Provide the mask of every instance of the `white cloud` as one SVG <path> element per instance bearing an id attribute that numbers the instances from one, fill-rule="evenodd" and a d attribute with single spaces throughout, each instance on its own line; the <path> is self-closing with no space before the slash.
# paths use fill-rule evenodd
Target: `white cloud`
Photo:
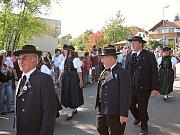
<path id="1" fill-rule="evenodd" d="M 116 11 L 121 10 L 121 11 L 123 15 L 126 19 L 126 25 L 133 25 L 138 26 L 142 28 L 149 29 L 155 25 L 157 23 L 163 18 L 163 7 L 169 5 L 169 8 L 165 9 L 165 19 L 167 19 L 171 21 L 173 21 L 175 15 L 178 13 L 180 14 L 180 0 L 125 0 L 72 0 L 62 0 L 61 5 L 61 7 L 56 6 L 58 5 L 53 4 L 51 11 L 51 13 L 49 17 L 55 19 L 60 19 L 62 22 L 62 35 L 70 33 L 74 36 L 78 36 L 79 35 L 87 29 L 99 30 L 100 29 L 104 26 L 105 22 L 109 20 L 112 15 L 113 17 L 116 13 Z"/>

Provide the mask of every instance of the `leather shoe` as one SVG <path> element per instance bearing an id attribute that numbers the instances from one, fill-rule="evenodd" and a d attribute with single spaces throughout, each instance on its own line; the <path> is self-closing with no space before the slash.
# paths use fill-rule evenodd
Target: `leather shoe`
<path id="1" fill-rule="evenodd" d="M 70 116 L 67 116 L 66 121 L 68 121 L 72 119 L 73 118 L 73 114 L 70 118 Z"/>
<path id="2" fill-rule="evenodd" d="M 138 120 L 134 120 L 133 124 L 136 125 L 137 125 L 141 122 Z"/>
<path id="3" fill-rule="evenodd" d="M 148 133 L 148 129 L 141 129 L 140 133 L 138 134 L 141 135 L 147 135 Z"/>

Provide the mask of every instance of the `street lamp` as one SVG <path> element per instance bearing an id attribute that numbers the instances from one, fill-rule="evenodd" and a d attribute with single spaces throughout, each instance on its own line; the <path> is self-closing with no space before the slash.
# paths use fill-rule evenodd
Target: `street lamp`
<path id="1" fill-rule="evenodd" d="M 165 34 L 164 21 L 164 12 L 165 8 L 168 8 L 170 6 L 168 5 L 164 7 L 163 8 L 163 32 L 162 30 L 163 38 L 163 46 L 164 48 L 165 40 Z"/>

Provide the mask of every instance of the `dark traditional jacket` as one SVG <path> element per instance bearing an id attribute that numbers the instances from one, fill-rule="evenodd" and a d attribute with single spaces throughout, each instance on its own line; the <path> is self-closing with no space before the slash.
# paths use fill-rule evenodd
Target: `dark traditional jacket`
<path id="1" fill-rule="evenodd" d="M 16 107 L 15 118 L 17 133 L 17 135 L 53 135 L 54 126 L 55 122 L 57 105 L 56 104 L 56 96 L 53 82 L 52 77 L 48 75 L 43 73 L 38 70 L 35 70 L 31 75 L 26 85 L 25 85 L 27 89 L 24 89 L 24 90 L 21 94 L 17 95 L 18 92 L 16 90 Z"/>
<path id="2" fill-rule="evenodd" d="M 148 51 L 143 49 L 140 53 L 138 57 L 137 64 L 135 66 L 135 75 L 136 85 L 136 89 L 140 91 L 147 91 L 151 92 L 153 90 L 159 90 L 159 84 L 158 69 L 156 60 L 154 54 Z M 130 72 L 131 72 L 132 57 L 132 53 L 130 53 L 127 55 L 125 68 Z"/>
<path id="3" fill-rule="evenodd" d="M 128 112 L 131 99 L 131 90 L 130 83 L 129 74 L 126 69 L 121 68 L 117 63 L 116 66 L 112 69 L 111 74 L 110 73 L 106 80 L 106 81 L 102 86 L 102 91 L 101 100 L 100 102 L 99 95 L 100 87 L 101 87 L 99 82 L 98 86 L 96 102 L 96 104 L 95 108 L 98 108 L 100 112 L 100 113 L 104 114 L 113 115 L 117 115 L 126 117 L 128 116 Z M 102 76 L 103 75 L 101 75 L 100 80 Z"/>

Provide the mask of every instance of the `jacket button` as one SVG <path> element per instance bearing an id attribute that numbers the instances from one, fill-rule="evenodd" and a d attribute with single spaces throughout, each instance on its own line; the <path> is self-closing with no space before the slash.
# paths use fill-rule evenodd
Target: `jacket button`
<path id="1" fill-rule="evenodd" d="M 142 85 L 141 88 L 142 89 L 143 89 Z"/>
<path id="2" fill-rule="evenodd" d="M 22 99 L 23 103 L 25 101 L 23 97 Z"/>
<path id="3" fill-rule="evenodd" d="M 105 95 L 106 96 L 107 96 L 106 92 Z"/>
<path id="4" fill-rule="evenodd" d="M 22 109 L 22 112 L 25 112 L 25 109 Z"/>
<path id="5" fill-rule="evenodd" d="M 107 104 L 106 100 L 104 103 Z"/>
<path id="6" fill-rule="evenodd" d="M 107 86 L 104 87 L 107 89 Z"/>

